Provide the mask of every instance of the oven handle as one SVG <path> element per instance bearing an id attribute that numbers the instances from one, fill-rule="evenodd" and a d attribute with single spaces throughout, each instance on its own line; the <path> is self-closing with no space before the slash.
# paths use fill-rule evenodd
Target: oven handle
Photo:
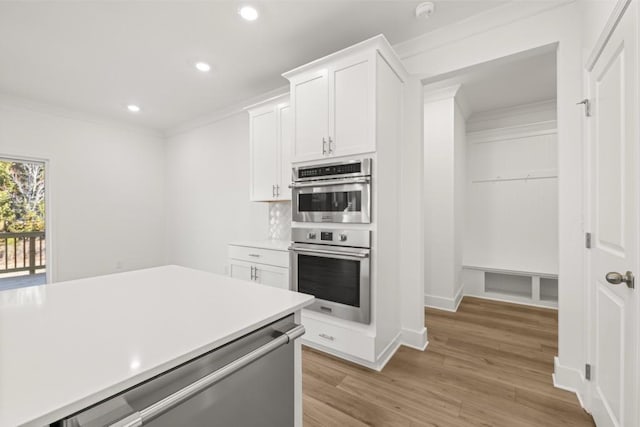
<path id="1" fill-rule="evenodd" d="M 347 257 L 366 258 L 370 257 L 368 253 L 360 253 L 354 252 L 350 253 L 335 251 L 326 250 L 308 249 L 289 247 L 289 251 L 296 252 L 314 254 L 321 254 L 341 256 Z"/>
<path id="2" fill-rule="evenodd" d="M 356 178 L 329 180 L 314 181 L 300 182 L 295 182 L 289 185 L 289 188 L 304 188 L 309 187 L 328 186 L 350 184 L 358 184 L 363 183 L 367 184 L 371 181 L 370 177 L 366 176 L 361 178 Z"/>

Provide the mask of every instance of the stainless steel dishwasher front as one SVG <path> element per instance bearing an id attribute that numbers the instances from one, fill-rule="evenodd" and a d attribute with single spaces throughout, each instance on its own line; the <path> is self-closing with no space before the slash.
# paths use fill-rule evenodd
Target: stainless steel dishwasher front
<path id="1" fill-rule="evenodd" d="M 51 426 L 74 427 L 131 427 L 135 426 L 168 427 L 184 426 L 189 427 L 259 427 L 282 427 L 294 425 L 294 351 L 293 340 L 304 333 L 304 328 L 294 323 L 293 316 L 288 316 L 211 352 L 197 358 L 56 423 Z"/>

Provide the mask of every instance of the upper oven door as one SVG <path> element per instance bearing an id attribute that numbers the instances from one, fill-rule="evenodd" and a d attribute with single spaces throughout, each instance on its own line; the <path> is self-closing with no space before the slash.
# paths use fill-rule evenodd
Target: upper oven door
<path id="1" fill-rule="evenodd" d="M 292 184 L 292 220 L 299 222 L 305 222 L 356 223 L 371 223 L 371 186 L 369 177 L 364 177 L 356 179 L 333 180 L 297 183 Z"/>

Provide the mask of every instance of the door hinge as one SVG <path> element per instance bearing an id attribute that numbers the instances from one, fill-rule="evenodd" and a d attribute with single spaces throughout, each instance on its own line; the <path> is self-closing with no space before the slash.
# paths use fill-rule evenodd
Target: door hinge
<path id="1" fill-rule="evenodd" d="M 590 232 L 586 232 L 588 233 L 585 233 L 585 248 L 590 249 L 592 246 L 592 236 Z"/>
<path id="2" fill-rule="evenodd" d="M 591 380 L 591 375 L 592 377 L 591 370 L 591 366 L 590 364 L 586 364 L 585 367 L 585 379 L 587 380 Z"/>
<path id="3" fill-rule="evenodd" d="M 576 104 L 577 105 L 583 104 L 584 106 L 584 112 L 586 117 L 591 117 L 591 103 L 589 99 L 585 98 Z"/>

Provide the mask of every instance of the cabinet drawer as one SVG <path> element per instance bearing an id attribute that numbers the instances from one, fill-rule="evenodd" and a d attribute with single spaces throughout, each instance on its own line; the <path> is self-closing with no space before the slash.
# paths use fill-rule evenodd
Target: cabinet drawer
<path id="1" fill-rule="evenodd" d="M 274 250 L 242 246 L 228 245 L 228 251 L 229 258 L 239 260 L 276 266 L 285 268 L 289 268 L 289 252 Z"/>
<path id="2" fill-rule="evenodd" d="M 302 324 L 305 326 L 306 332 L 301 339 L 312 344 L 317 344 L 327 348 L 371 362 L 375 362 L 375 337 L 367 335 L 365 333 L 327 323 L 311 317 L 303 310 L 302 315 Z"/>

